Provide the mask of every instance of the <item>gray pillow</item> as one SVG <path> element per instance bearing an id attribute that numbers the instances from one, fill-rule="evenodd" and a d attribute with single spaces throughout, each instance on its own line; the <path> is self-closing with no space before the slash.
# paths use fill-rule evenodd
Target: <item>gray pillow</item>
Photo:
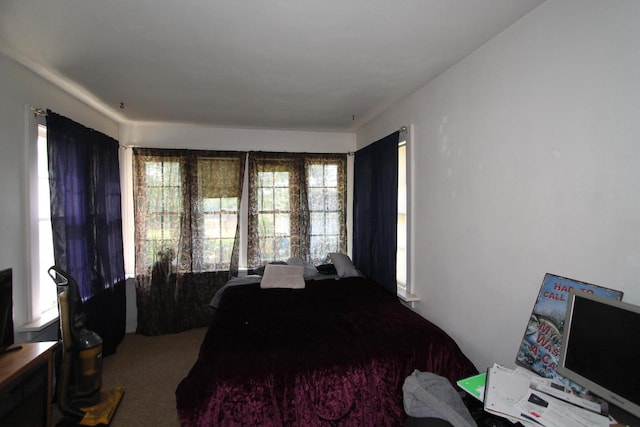
<path id="1" fill-rule="evenodd" d="M 329 256 L 333 263 L 336 269 L 338 277 L 342 278 L 349 277 L 358 277 L 362 275 L 355 267 L 349 256 L 345 254 L 341 253 L 330 253 Z"/>
<path id="2" fill-rule="evenodd" d="M 253 274 L 257 274 L 258 275 L 263 276 L 265 271 L 265 266 L 266 268 L 266 264 L 259 267 L 253 269 Z M 269 264 L 281 265 L 285 265 L 288 264 L 284 261 L 274 261 L 267 264 Z"/>
<path id="3" fill-rule="evenodd" d="M 310 279 L 317 275 L 318 271 L 313 264 L 306 262 L 300 258 L 292 257 L 286 261 L 287 265 L 300 266 L 304 267 L 304 279 Z"/>

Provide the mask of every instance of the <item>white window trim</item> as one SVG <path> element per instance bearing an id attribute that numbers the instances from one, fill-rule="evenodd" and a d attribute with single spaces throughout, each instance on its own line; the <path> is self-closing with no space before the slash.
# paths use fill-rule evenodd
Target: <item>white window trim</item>
<path id="1" fill-rule="evenodd" d="M 415 262 L 414 255 L 414 239 L 412 239 L 413 229 L 415 229 L 414 218 L 415 218 L 413 201 L 414 199 L 414 188 L 413 184 L 414 180 L 415 162 L 413 153 L 414 141 L 414 125 L 412 124 L 406 126 L 406 135 L 400 136 L 400 140 L 404 139 L 406 146 L 406 201 L 407 205 L 406 220 L 406 277 L 405 290 L 398 289 L 397 295 L 402 300 L 409 303 L 421 300 L 416 293 L 413 285 L 414 269 Z"/>
<path id="2" fill-rule="evenodd" d="M 50 284 L 40 283 L 38 267 L 40 263 L 39 246 L 38 190 L 37 154 L 38 125 L 45 124 L 45 116 L 35 114 L 30 106 L 25 106 L 25 136 L 26 140 L 24 145 L 26 184 L 25 198 L 27 217 L 26 231 L 27 251 L 26 257 L 27 263 L 27 283 L 25 296 L 26 312 L 26 322 L 18 327 L 18 332 L 32 332 L 41 330 L 54 323 L 58 318 L 58 311 L 56 306 L 43 310 L 40 303 L 40 286 L 54 286 L 53 280 Z"/>

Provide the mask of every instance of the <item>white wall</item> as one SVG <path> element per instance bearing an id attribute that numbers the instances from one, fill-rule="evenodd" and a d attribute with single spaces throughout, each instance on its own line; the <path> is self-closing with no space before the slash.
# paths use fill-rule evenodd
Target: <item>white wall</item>
<path id="1" fill-rule="evenodd" d="M 120 126 L 120 144 L 142 147 L 204 149 L 220 150 L 255 151 L 261 150 L 291 152 L 349 152 L 355 149 L 356 139 L 354 133 L 326 132 L 315 132 L 284 130 L 244 129 L 164 123 L 127 123 Z"/>
<path id="2" fill-rule="evenodd" d="M 50 83 L 15 62 L 0 54 L 0 132 L 0 269 L 12 268 L 14 289 L 14 326 L 18 328 L 27 321 L 27 309 L 28 251 L 27 236 L 28 204 L 26 158 L 27 153 L 26 136 L 27 123 L 33 121 L 28 113 L 28 106 L 46 108 L 114 137 L 118 137 L 118 124 L 102 115 Z"/>
<path id="3" fill-rule="evenodd" d="M 549 0 L 509 29 L 358 132 L 358 147 L 362 147 L 404 125 L 414 124 L 414 184 L 415 188 L 414 289 L 421 299 L 415 309 L 450 333 L 480 370 L 495 362 L 512 365 L 545 272 L 625 291 L 624 301 L 640 304 L 640 19 L 640 4 L 637 0 L 591 1 L 577 0 Z"/>

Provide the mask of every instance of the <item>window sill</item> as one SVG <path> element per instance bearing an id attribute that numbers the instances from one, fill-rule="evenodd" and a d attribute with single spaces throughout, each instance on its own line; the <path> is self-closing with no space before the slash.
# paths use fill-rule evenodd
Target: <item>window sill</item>
<path id="1" fill-rule="evenodd" d="M 402 290 L 398 289 L 397 292 L 397 296 L 402 300 L 405 302 L 412 302 L 419 301 L 419 297 L 417 295 L 410 293 L 405 290 Z"/>
<path id="2" fill-rule="evenodd" d="M 42 313 L 40 318 L 32 322 L 24 324 L 23 326 L 19 328 L 19 332 L 37 332 L 41 331 L 55 323 L 58 319 L 59 316 L 57 308 L 52 308 Z"/>

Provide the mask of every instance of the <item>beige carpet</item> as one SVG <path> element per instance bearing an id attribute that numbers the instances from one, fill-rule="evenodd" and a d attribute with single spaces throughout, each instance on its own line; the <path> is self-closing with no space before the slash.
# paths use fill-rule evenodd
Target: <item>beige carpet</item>
<path id="1" fill-rule="evenodd" d="M 200 345 L 203 340 L 206 328 L 200 328 L 186 332 L 152 337 L 128 333 L 119 347 L 116 354 L 105 358 L 103 362 L 103 388 L 107 389 L 119 386 L 124 387 L 124 396 L 116 413 L 111 422 L 111 427 L 150 426 L 179 426 L 176 408 L 175 391 L 178 384 L 187 374 L 197 358 Z"/>

